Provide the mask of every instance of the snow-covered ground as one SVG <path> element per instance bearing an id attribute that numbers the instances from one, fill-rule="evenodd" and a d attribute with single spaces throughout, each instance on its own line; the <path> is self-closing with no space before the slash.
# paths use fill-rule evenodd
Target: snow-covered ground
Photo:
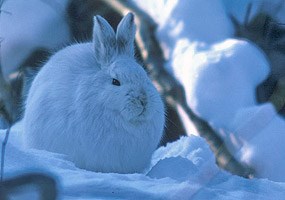
<path id="1" fill-rule="evenodd" d="M 154 153 L 151 166 L 142 174 L 109 174 L 97 173 L 77 168 L 63 155 L 37 150 L 26 150 L 22 149 L 19 139 L 22 132 L 20 126 L 14 127 L 7 148 L 5 171 L 5 178 L 34 170 L 50 173 L 57 177 L 60 185 L 60 194 L 63 199 L 195 199 L 215 199 L 219 200 L 232 199 L 250 200 L 255 199 L 285 200 L 285 121 L 276 112 L 271 104 L 257 104 L 255 97 L 255 87 L 267 78 L 269 71 L 269 65 L 265 54 L 255 45 L 249 41 L 234 39 L 234 28 L 227 14 L 232 14 L 240 21 L 244 20 L 247 5 L 253 1 L 253 9 L 252 16 L 261 7 L 260 0 L 231 1 L 227 0 L 134 0 L 142 8 L 150 14 L 158 24 L 157 35 L 161 43 L 168 62 L 166 67 L 181 83 L 185 89 L 189 106 L 200 116 L 208 121 L 218 130 L 222 130 L 221 135 L 232 152 L 240 160 L 252 166 L 256 171 L 257 178 L 250 180 L 235 176 L 221 170 L 216 166 L 214 156 L 203 139 L 194 135 L 196 130 L 187 129 L 188 136 L 159 149 Z M 277 7 L 282 0 L 266 1 L 268 6 L 263 6 L 266 12 L 276 14 L 275 19 L 284 24 L 285 16 L 285 5 Z M 15 42 L 8 46 L 5 55 L 11 59 L 10 49 L 22 45 Z M 5 62 L 16 62 L 11 66 L 16 66 L 23 54 L 16 59 Z M 65 35 L 63 41 L 69 41 L 68 31 L 59 33 Z M 4 73 L 9 74 L 14 68 L 4 68 Z M 33 41 L 27 51 L 38 45 Z M 2 142 L 4 136 L 4 130 L 0 134 Z M 189 121 L 185 116 L 184 122 L 189 125 Z M 28 34 L 27 39 L 35 37 Z M 9 22 L 8 30 L 13 25 Z"/>
<path id="2" fill-rule="evenodd" d="M 19 140 L 22 129 L 18 126 L 11 132 L 9 142 L 6 149 L 5 178 L 12 177 L 16 175 L 33 171 L 42 172 L 52 175 L 56 177 L 59 185 L 59 189 L 60 199 L 131 199 L 169 199 L 173 200 L 194 199 L 201 200 L 205 199 L 222 200 L 249 200 L 253 199 L 264 200 L 272 199 L 277 200 L 283 200 L 285 196 L 285 183 L 280 183 L 274 182 L 264 179 L 254 179 L 250 180 L 231 175 L 219 169 L 215 164 L 215 159 L 207 144 L 202 138 L 194 136 L 180 138 L 180 140 L 158 149 L 153 156 L 151 167 L 142 174 L 123 174 L 97 173 L 77 168 L 65 156 L 44 151 L 36 150 L 28 150 L 22 149 Z M 2 143 L 5 132 L 1 130 L 1 136 L 0 140 Z M 17 194 L 17 198 L 21 199 L 21 195 Z M 26 193 L 25 198 L 30 198 Z"/>

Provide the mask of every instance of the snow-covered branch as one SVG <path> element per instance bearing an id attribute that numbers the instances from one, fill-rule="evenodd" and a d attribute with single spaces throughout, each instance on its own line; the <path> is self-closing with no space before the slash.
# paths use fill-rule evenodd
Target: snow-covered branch
<path id="1" fill-rule="evenodd" d="M 123 0 L 111 1 L 106 0 L 105 2 L 107 3 L 120 13 L 125 14 L 130 11 L 134 12 L 136 14 L 139 33 L 137 37 L 137 42 L 141 50 L 144 61 L 151 73 L 152 78 L 160 91 L 169 103 L 174 107 L 181 106 L 193 123 L 201 136 L 205 138 L 216 156 L 218 164 L 222 167 L 235 174 L 246 177 L 251 176 L 253 172 L 250 168 L 237 161 L 229 151 L 223 141 L 211 126 L 204 120 L 196 115 L 187 104 L 184 88 L 177 81 L 164 67 L 165 61 L 160 45 L 155 36 L 156 24 L 148 14 L 139 8 L 133 3 L 130 1 Z"/>

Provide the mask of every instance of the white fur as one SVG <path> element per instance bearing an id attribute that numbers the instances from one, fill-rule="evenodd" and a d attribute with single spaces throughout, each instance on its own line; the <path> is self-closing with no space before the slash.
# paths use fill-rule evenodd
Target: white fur
<path id="1" fill-rule="evenodd" d="M 63 49 L 53 56 L 38 74 L 32 84 L 26 103 L 24 119 L 24 137 L 26 145 L 33 148 L 42 149 L 65 154 L 79 167 L 94 171 L 105 172 L 132 173 L 141 172 L 148 166 L 153 152 L 156 148 L 162 136 L 164 125 L 164 107 L 161 98 L 141 66 L 137 64 L 133 56 L 135 28 L 133 14 L 127 14 L 118 26 L 117 35 L 106 21 L 97 15 L 94 19 L 94 34 L 93 43 L 76 44 Z M 119 79 L 121 86 L 112 85 L 112 78 Z"/>

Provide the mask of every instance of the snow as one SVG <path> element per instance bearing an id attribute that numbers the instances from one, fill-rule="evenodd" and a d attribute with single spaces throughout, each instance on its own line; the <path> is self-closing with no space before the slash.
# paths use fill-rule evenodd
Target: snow
<path id="1" fill-rule="evenodd" d="M 219 133 L 233 154 L 240 160 L 252 166 L 256 171 L 256 176 L 278 181 L 285 181 L 285 174 L 284 170 L 285 164 L 282 142 L 284 138 L 284 119 L 279 116 L 270 104 L 258 105 L 256 101 L 255 90 L 258 85 L 267 78 L 270 72 L 269 64 L 265 54 L 256 46 L 248 41 L 233 39 L 233 28 L 228 15 L 231 14 L 241 22 L 244 20 L 249 3 L 252 3 L 250 19 L 261 9 L 272 16 L 279 22 L 284 23 L 284 2 L 278 0 L 274 1 L 260 1 L 256 0 L 230 1 L 211 1 L 211 3 L 204 1 L 161 1 L 157 3 L 140 5 L 152 15 L 159 25 L 157 35 L 169 60 L 167 66 L 169 71 L 182 83 L 186 92 L 188 105 L 200 116 L 208 121 L 217 130 L 225 130 Z M 164 8 L 168 11 L 160 17 L 156 11 Z M 188 134 L 197 134 L 194 128 L 188 130 Z M 187 117 L 183 117 L 184 123 L 189 124 Z M 224 5 L 224 10 L 220 11 Z"/>
<path id="2" fill-rule="evenodd" d="M 45 151 L 32 149 L 24 149 L 21 145 L 20 139 L 21 131 L 21 125 L 19 124 L 12 129 L 6 151 L 5 170 L 5 179 L 16 175 L 33 171 L 42 172 L 56 177 L 60 189 L 59 190 L 60 199 L 156 199 L 198 199 L 215 199 L 219 200 L 234 199 L 239 199 L 244 200 L 256 198 L 261 200 L 270 197 L 277 200 L 285 199 L 285 183 L 277 183 L 264 179 L 253 179 L 251 180 L 231 175 L 219 169 L 215 164 L 213 155 L 207 144 L 202 138 L 194 136 L 184 137 L 177 141 L 160 148 L 153 154 L 152 165 L 144 174 L 132 174 L 98 173 L 77 168 L 70 162 L 66 156 Z M 4 129 L 0 133 L 2 143 L 5 133 Z"/>
<path id="3" fill-rule="evenodd" d="M 165 54 L 167 58 L 170 58 L 176 42 L 185 38 L 191 42 L 202 43 L 215 43 L 233 35 L 233 27 L 223 8 L 223 4 L 218 0 L 211 0 L 210 4 L 207 0 L 199 0 L 201 1 L 193 0 L 159 0 L 155 1 L 147 0 L 144 1 L 134 0 L 140 7 L 148 12 L 159 25 L 157 31 L 157 35 L 163 48 Z M 160 9 L 160 13 L 156 11 Z"/>
<path id="4" fill-rule="evenodd" d="M 273 199 L 280 200 L 285 199 L 285 151 L 284 147 L 285 135 L 285 120 L 278 115 L 270 103 L 258 105 L 255 99 L 255 88 L 269 75 L 269 66 L 266 56 L 260 49 L 251 42 L 239 39 L 233 39 L 234 30 L 229 17 L 230 13 L 242 23 L 245 18 L 246 8 L 250 2 L 254 2 L 250 19 L 254 16 L 257 10 L 261 8 L 272 15 L 277 21 L 284 23 L 285 17 L 284 13 L 285 5 L 279 6 L 280 0 L 269 1 L 265 0 L 267 6 L 261 6 L 262 2 L 258 0 L 242 0 L 238 1 L 218 0 L 159 0 L 155 1 L 149 0 L 140 1 L 134 0 L 142 8 L 151 15 L 158 24 L 157 35 L 167 59 L 166 67 L 184 87 L 186 92 L 188 105 L 200 116 L 208 121 L 217 130 L 221 130 L 220 135 L 238 160 L 246 163 L 254 168 L 256 173 L 254 179 L 247 179 L 229 174 L 216 166 L 214 156 L 204 139 L 191 135 L 196 133 L 186 116 L 183 119 L 189 135 L 156 150 L 152 158 L 151 166 L 141 174 L 128 174 L 96 173 L 78 168 L 63 155 L 32 149 L 22 149 L 21 140 L 22 129 L 20 123 L 13 127 L 7 149 L 5 168 L 5 178 L 36 170 L 42 172 L 50 174 L 56 177 L 60 186 L 61 199 L 199 199 L 215 199 L 219 200 L 236 199 Z M 59 41 L 51 42 L 47 41 L 39 42 L 34 32 L 38 34 L 47 34 L 50 27 L 41 31 L 30 31 L 25 25 L 11 26 L 17 21 L 8 21 L 14 19 L 1 12 L 1 24 L 6 23 L 7 30 L 6 49 L 1 49 L 2 57 L 1 63 L 4 68 L 4 75 L 8 76 L 27 55 L 24 51 L 30 52 L 41 44 L 59 44 L 66 43 L 69 34 L 60 15 L 51 15 L 63 25 L 59 34 Z M 28 23 L 37 23 L 33 17 L 21 18 L 22 14 L 26 9 L 20 9 L 16 16 L 18 20 L 32 20 Z M 8 4 L 15 5 L 14 1 L 4 1 L 3 10 L 9 10 Z M 36 12 L 47 13 L 53 12 L 45 5 L 42 10 Z M 5 137 L 3 129 L 0 133 L 0 142 Z M 13 55 L 16 59 L 3 60 Z M 50 19 L 43 14 L 42 20 Z M 1 27 L 1 38 L 5 30 Z M 13 54 L 17 48 L 20 54 Z M 23 32 L 23 36 L 19 37 L 18 32 Z M 28 40 L 20 40 L 25 36 Z M 27 44 L 31 44 L 26 48 L 22 48 Z M 4 40 L 1 48 L 5 47 Z M 36 4 L 36 0 L 29 1 Z M 53 48 L 57 45 L 48 47 Z"/>
<path id="5" fill-rule="evenodd" d="M 269 69 L 268 64 L 263 54 L 251 43 L 244 41 L 231 39 L 227 39 L 222 42 L 212 45 L 207 49 L 198 51 L 191 46 L 183 43 L 183 40 L 177 44 L 173 58 L 172 65 L 174 69 L 174 74 L 185 87 L 188 103 L 193 110 L 216 127 L 223 127 L 227 128 L 237 111 L 244 107 L 252 106 L 256 104 L 255 97 L 255 87 L 264 80 L 269 73 Z M 251 59 L 244 59 L 248 57 Z"/>
<path id="6" fill-rule="evenodd" d="M 285 182 L 285 172 L 284 174 L 285 159 L 284 161 L 285 155 L 284 147 L 285 135 L 284 131 L 285 129 L 285 123 L 284 119 L 279 116 L 276 112 L 274 107 L 270 103 L 246 108 L 240 110 L 237 114 L 233 123 L 232 128 L 238 134 L 236 134 L 240 143 L 238 149 L 236 145 L 236 151 L 240 150 L 239 155 L 240 160 L 246 163 L 251 165 L 256 171 L 256 177 L 266 177 L 272 180 Z"/>
<path id="7" fill-rule="evenodd" d="M 36 0 L 8 0 L 3 2 L 0 23 L 0 38 L 2 39 L 1 46 L 1 66 L 3 75 L 6 80 L 9 80 L 9 76 L 17 70 L 34 50 L 40 48 L 53 51 L 67 44 L 70 40 L 70 35 L 69 26 L 65 15 L 65 11 L 68 1 L 66 0 L 54 0 L 50 1 L 44 0 L 40 1 Z"/>
<path id="8" fill-rule="evenodd" d="M 188 104 L 196 114 L 209 122 L 218 132 L 232 153 L 239 161 L 244 162 L 256 170 L 255 177 L 266 178 L 276 181 L 285 181 L 285 160 L 284 147 L 282 143 L 284 139 L 284 119 L 279 116 L 270 104 L 258 105 L 256 101 L 256 87 L 266 79 L 270 72 L 270 68 L 265 54 L 252 42 L 239 39 L 233 39 L 233 28 L 228 15 L 232 15 L 242 22 L 245 16 L 247 6 L 252 2 L 252 9 L 250 19 L 261 9 L 273 16 L 276 20 L 280 20 L 280 12 L 273 10 L 278 8 L 283 9 L 279 1 L 252 1 L 248 0 L 238 1 L 225 1 L 183 1 L 164 1 L 159 3 L 141 5 L 147 12 L 151 14 L 158 24 L 157 36 L 168 59 L 167 68 L 184 87 Z M 198 135 L 196 130 L 192 128 L 187 117 L 183 117 L 184 124 L 186 124 L 188 135 L 194 134 Z M 156 10 L 160 10 L 159 6 L 163 6 L 164 2 L 168 15 L 159 16 Z M 156 6 L 155 11 L 151 8 Z M 272 2 L 272 7 L 268 4 Z"/>

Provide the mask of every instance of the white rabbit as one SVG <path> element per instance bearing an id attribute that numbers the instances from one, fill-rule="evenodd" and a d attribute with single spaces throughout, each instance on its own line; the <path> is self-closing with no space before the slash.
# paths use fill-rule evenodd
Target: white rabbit
<path id="1" fill-rule="evenodd" d="M 134 173 L 141 172 L 148 166 L 153 152 L 156 148 L 162 136 L 164 125 L 164 106 L 159 94 L 143 69 L 134 59 L 134 47 L 135 27 L 133 14 L 129 13 L 119 23 L 116 34 L 106 20 L 99 16 L 94 17 L 93 42 L 69 46 L 55 54 L 44 66 L 34 79 L 27 98 L 24 117 L 24 139 L 26 146 L 66 154 L 78 167 L 100 172 Z"/>

